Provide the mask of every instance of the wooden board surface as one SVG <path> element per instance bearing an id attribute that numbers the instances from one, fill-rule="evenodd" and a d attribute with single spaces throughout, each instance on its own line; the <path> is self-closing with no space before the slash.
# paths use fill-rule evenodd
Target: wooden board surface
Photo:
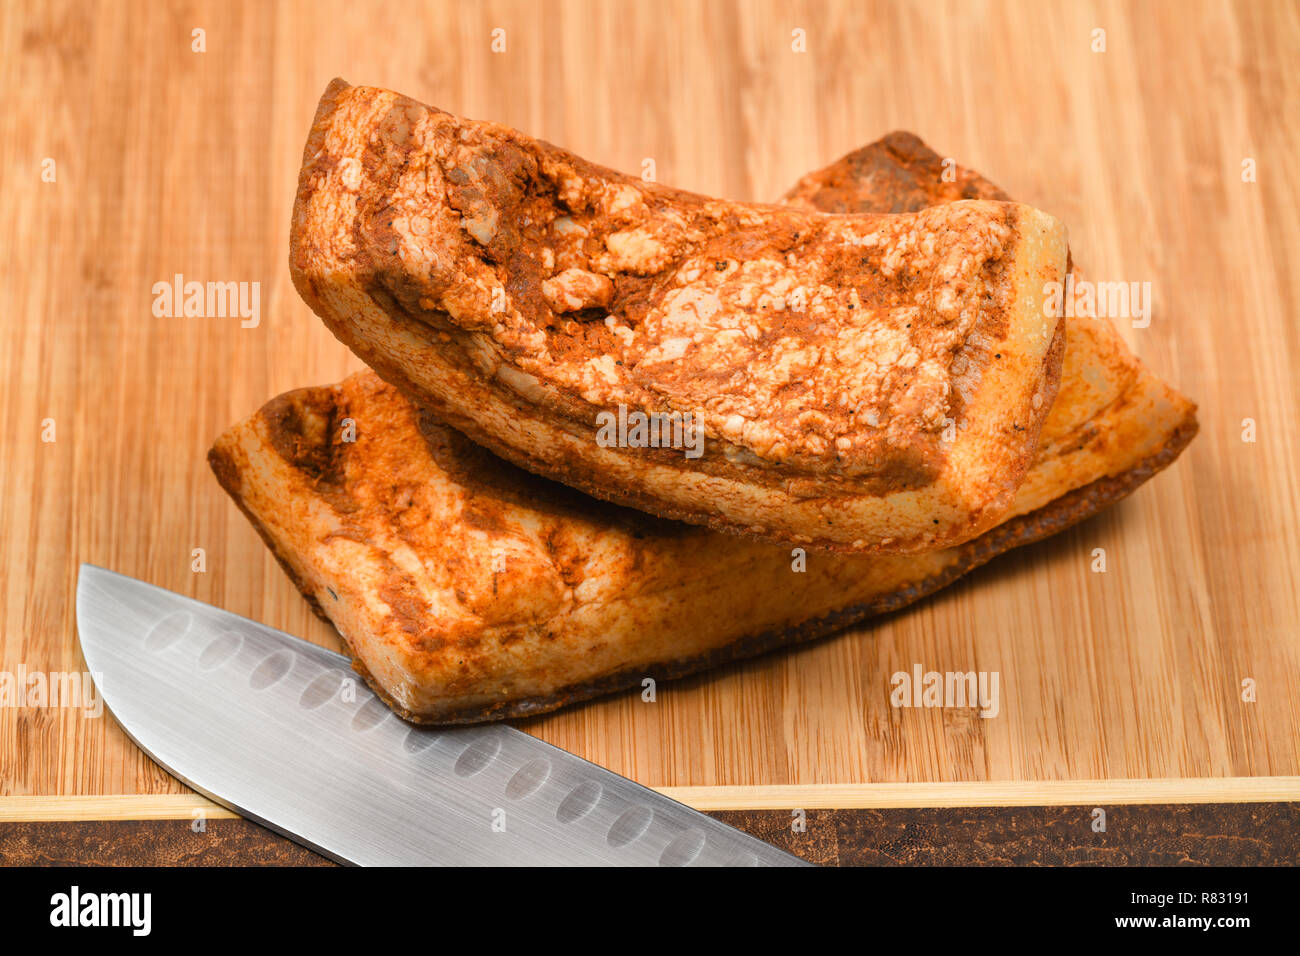
<path id="1" fill-rule="evenodd" d="M 80 670 L 73 602 L 77 564 L 93 561 L 336 647 L 207 471 L 203 455 L 217 432 L 287 388 L 332 382 L 360 366 L 295 296 L 286 266 L 289 215 L 302 141 L 317 97 L 331 76 L 396 89 L 455 112 L 510 124 L 612 167 L 635 171 L 653 157 L 660 182 L 735 198 L 775 198 L 801 174 L 900 127 L 1067 222 L 1076 259 L 1094 277 L 1152 282 L 1156 306 L 1151 327 L 1123 333 L 1152 367 L 1200 403 L 1201 435 L 1178 463 L 1117 508 L 1053 540 L 1006 557 L 918 606 L 822 643 L 660 689 L 655 704 L 627 695 L 521 725 L 529 731 L 649 785 L 670 787 L 1289 776 L 1300 774 L 1300 659 L 1297 389 L 1300 329 L 1295 320 L 1300 233 L 1294 159 L 1300 152 L 1300 8 L 1294 2 L 801 4 L 745 2 L 389 3 L 41 3 L 0 3 L 0 291 L 0 476 L 0 672 Z M 173 793 L 185 789 L 141 755 L 113 721 L 66 708 L 0 708 L 0 795 Z M 891 708 L 889 676 L 917 664 L 937 671 L 998 671 L 1000 714 Z M 261 321 L 154 318 L 152 286 L 179 273 L 198 280 L 261 282 Z M 1093 549 L 1106 549 L 1107 572 L 1091 571 Z M 193 548 L 206 550 L 206 572 L 191 571 Z M 191 52 L 193 29 L 205 30 L 206 53 Z M 505 29 L 506 52 L 491 52 L 493 29 Z M 1245 158 L 1256 160 L 1257 182 L 1241 181 Z M 1244 678 L 1256 681 L 1257 701 L 1241 701 Z M 807 52 L 792 50 L 792 30 L 805 30 Z M 1241 441 L 1245 418 L 1256 421 L 1257 441 Z M 1106 52 L 1093 52 L 1094 28 L 1106 30 Z M 42 181 L 45 159 L 55 160 L 56 181 Z"/>

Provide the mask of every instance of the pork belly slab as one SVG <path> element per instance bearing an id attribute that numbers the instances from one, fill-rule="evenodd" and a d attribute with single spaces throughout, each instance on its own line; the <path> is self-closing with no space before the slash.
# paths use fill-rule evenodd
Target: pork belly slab
<path id="1" fill-rule="evenodd" d="M 1154 374 L 1132 353 L 1109 318 L 1072 316 L 1063 319 L 1066 345 L 1058 394 L 1041 431 L 1039 446 L 1007 517 L 1022 516 L 1052 504 L 1063 510 L 1062 495 L 1098 482 L 1107 482 L 1072 499 L 1080 521 L 1126 494 L 1153 474 L 1151 462 L 1167 465 L 1197 433 L 1196 405 Z M 1001 189 L 977 173 L 957 165 L 946 179 L 943 158 L 911 133 L 899 131 L 889 135 L 800 180 L 782 199 L 787 204 L 834 213 L 873 211 L 910 212 L 932 205 L 971 199 L 1009 199 Z M 1077 280 L 1079 267 L 1070 265 Z"/>
<path id="2" fill-rule="evenodd" d="M 290 263 L 296 288 L 336 335 L 412 400 L 512 463 L 603 499 L 718 530 L 838 551 L 914 553 L 969 540 L 1005 516 L 1038 448 L 1039 434 L 1057 393 L 1063 347 L 1062 323 L 1045 306 L 1045 284 L 1064 280 L 1067 257 L 1066 231 L 1055 218 L 1025 205 L 982 199 L 933 205 L 896 215 L 875 212 L 830 216 L 806 208 L 728 202 L 677 191 L 593 165 L 563 150 L 501 126 L 458 118 L 395 93 L 333 82 L 321 100 L 304 154 L 293 218 Z M 691 423 L 703 437 L 701 452 L 600 439 L 609 417 L 657 416 Z"/>
<path id="3" fill-rule="evenodd" d="M 954 574 L 959 550 L 912 556 L 876 556 L 807 552 L 806 571 L 796 573 L 791 547 L 710 531 L 601 501 L 508 464 L 409 402 L 397 389 L 366 370 L 335 386 L 301 389 L 281 396 L 219 438 L 209 455 L 213 469 L 317 612 L 335 624 L 359 672 L 401 716 L 421 723 L 461 723 L 531 715 L 640 683 L 646 677 L 668 679 L 784 644 L 825 635 L 873 613 L 900 606 Z M 353 420 L 355 441 L 341 440 L 343 419 Z"/>
<path id="4" fill-rule="evenodd" d="M 1042 429 L 1042 442 L 1005 522 L 961 546 L 908 556 L 806 554 L 806 570 L 796 573 L 790 548 L 705 531 L 597 501 L 512 466 L 475 445 L 368 371 L 335 386 L 303 389 L 281 396 L 219 438 L 209 457 L 218 476 L 318 613 L 336 625 L 358 669 L 383 698 L 406 718 L 427 723 L 463 723 L 540 713 L 603 693 L 638 687 L 645 676 L 666 679 L 829 633 L 920 599 L 1005 550 L 1040 539 L 1097 513 L 1172 462 L 1196 433 L 1195 406 L 1136 360 L 1108 319 L 1065 319 L 1066 347 L 1059 394 Z M 834 212 L 905 212 L 966 198 L 1006 198 L 996 186 L 964 168 L 945 183 L 939 156 L 910 134 L 894 133 L 801 180 L 784 201 Z"/>

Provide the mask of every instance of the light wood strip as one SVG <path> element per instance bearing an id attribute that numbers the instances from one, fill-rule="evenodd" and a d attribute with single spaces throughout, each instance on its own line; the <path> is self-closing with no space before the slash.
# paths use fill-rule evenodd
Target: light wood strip
<path id="1" fill-rule="evenodd" d="M 859 784 L 732 787 L 659 787 L 656 791 L 701 811 L 764 809 L 847 809 L 993 807 L 1036 806 L 1300 802 L 1300 777 L 1060 781 L 999 781 L 956 784 Z M 94 797 L 26 796 L 0 797 L 0 822 L 29 822 L 75 820 L 191 819 L 200 812 L 210 819 L 236 817 L 234 813 L 196 794 L 156 794 Z"/>
<path id="2" fill-rule="evenodd" d="M 700 810 L 781 809 L 819 809 L 1000 807 L 1033 806 L 1236 803 L 1300 801 L 1300 777 L 1241 777 L 1231 778 L 1102 780 L 1080 781 L 987 781 L 939 784 L 888 783 L 773 786 L 763 787 L 656 787 L 661 793 Z"/>
<path id="3" fill-rule="evenodd" d="M 145 795 L 87 796 L 18 796 L 0 797 L 0 822 L 43 822 L 97 820 L 147 820 L 194 819 L 199 814 L 208 819 L 222 819 L 235 818 L 239 815 L 197 794 L 150 794 Z"/>

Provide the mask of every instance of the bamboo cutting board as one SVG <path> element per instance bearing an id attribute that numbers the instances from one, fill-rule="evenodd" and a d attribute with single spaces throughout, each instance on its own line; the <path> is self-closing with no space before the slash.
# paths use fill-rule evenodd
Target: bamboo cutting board
<path id="1" fill-rule="evenodd" d="M 513 125 L 610 167 L 639 172 L 653 158 L 659 182 L 739 199 L 774 199 L 800 176 L 897 127 L 1067 222 L 1076 260 L 1093 277 L 1152 282 L 1156 310 L 1149 328 L 1122 331 L 1147 364 L 1200 403 L 1201 434 L 1179 461 L 1116 508 L 1054 539 L 1006 556 L 921 604 L 826 641 L 660 688 L 653 704 L 625 694 L 519 726 L 651 786 L 712 806 L 954 805 L 1102 800 L 1293 799 L 1300 795 L 1300 659 L 1297 389 L 1300 332 L 1293 315 L 1300 236 L 1294 157 L 1300 153 L 1300 8 L 1293 2 L 792 4 L 775 2 L 349 3 L 40 3 L 0 4 L 0 290 L 0 475 L 0 672 L 81 670 L 72 604 L 78 563 L 98 563 L 337 648 L 208 472 L 203 455 L 217 433 L 282 390 L 335 381 L 361 366 L 296 297 L 286 267 L 289 217 L 301 148 L 316 100 L 331 76 L 394 89 L 457 113 Z M 185 794 L 184 788 L 140 753 L 112 720 L 69 709 L 0 707 L 0 797 Z M 999 714 L 890 706 L 890 675 L 913 669 L 999 673 Z M 180 273 L 190 280 L 260 282 L 260 322 L 154 317 L 152 285 Z"/>

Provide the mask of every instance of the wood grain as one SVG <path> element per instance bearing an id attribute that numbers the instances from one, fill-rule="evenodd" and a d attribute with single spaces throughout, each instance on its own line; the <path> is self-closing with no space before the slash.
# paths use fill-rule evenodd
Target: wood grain
<path id="1" fill-rule="evenodd" d="M 1094 832 L 1091 806 L 980 808 L 969 810 L 922 808 L 812 810 L 805 815 L 803 831 L 794 830 L 790 810 L 745 809 L 710 813 L 713 817 L 822 866 L 1025 866 L 1289 866 L 1300 856 L 1300 803 L 1248 804 L 1224 807 L 1171 804 L 1121 807 L 1108 813 L 1106 832 Z M 0 858 L 11 865 L 204 866 L 282 866 L 329 865 L 329 860 L 245 819 L 208 818 L 202 826 L 187 818 L 177 819 L 16 822 L 0 820 Z"/>
<path id="2" fill-rule="evenodd" d="M 625 696 L 523 724 L 524 729 L 647 784 L 662 787 L 1300 776 L 1300 651 L 1297 647 L 1300 546 L 1296 376 L 1300 331 L 1285 303 L 1297 301 L 1300 209 L 1292 167 L 1300 149 L 1300 10 L 1294 2 L 982 3 L 575 2 L 554 3 L 0 3 L 0 281 L 5 309 L 0 314 L 0 671 L 81 669 L 72 604 L 78 563 L 99 563 L 334 647 L 338 640 L 309 610 L 208 473 L 203 454 L 218 431 L 284 389 L 333 381 L 360 366 L 295 296 L 286 269 L 288 222 L 301 146 L 316 98 L 332 76 L 392 88 L 455 112 L 515 126 L 615 168 L 637 171 L 651 157 L 661 182 L 736 198 L 775 198 L 800 175 L 894 128 L 904 128 L 1068 223 L 1076 259 L 1094 277 L 1152 282 L 1156 307 L 1151 327 L 1124 332 L 1150 366 L 1201 403 L 1202 434 L 1175 466 L 1104 515 L 1051 541 L 1006 557 L 921 605 L 813 646 L 659 689 L 656 704 Z M 180 793 L 185 789 L 141 754 L 112 721 L 70 709 L 0 708 L 0 794 Z M 927 669 L 1000 672 L 1001 713 L 891 708 L 889 675 L 918 663 Z M 154 318 L 151 287 L 179 272 L 194 280 L 261 282 L 261 321 Z M 1093 548 L 1106 549 L 1107 572 L 1090 571 Z M 1258 182 L 1240 180 L 1245 157 L 1257 160 Z M 1107 52 L 1092 53 L 1092 29 L 1106 29 Z M 206 53 L 191 52 L 192 29 L 206 30 Z M 1242 679 L 1256 680 L 1258 701 L 1241 701 Z M 506 30 L 506 53 L 490 51 L 495 27 Z M 807 53 L 791 50 L 792 30 L 806 30 Z M 206 572 L 191 571 L 192 549 L 206 550 Z M 1244 418 L 1257 422 L 1257 442 L 1241 441 Z M 56 160 L 57 181 L 42 182 L 43 159 Z M 54 419 L 56 441 L 42 442 L 43 419 Z"/>

